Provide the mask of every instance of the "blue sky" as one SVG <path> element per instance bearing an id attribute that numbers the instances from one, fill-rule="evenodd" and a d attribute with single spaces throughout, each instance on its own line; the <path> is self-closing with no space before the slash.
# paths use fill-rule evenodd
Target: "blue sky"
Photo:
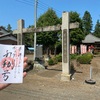
<path id="1" fill-rule="evenodd" d="M 84 13 L 86 10 L 90 12 L 92 18 L 93 24 L 94 27 L 98 19 L 100 20 L 100 0 L 38 0 L 38 8 L 37 15 L 38 17 L 43 14 L 43 13 L 47 11 L 48 8 L 53 8 L 57 14 L 59 18 L 60 17 L 62 16 L 62 12 L 65 11 L 69 11 L 67 12 L 74 11 L 75 11 L 80 14 L 80 17 L 83 17 Z M 0 26 L 5 26 L 6 28 L 9 23 L 12 27 L 12 29 L 17 29 L 17 21 L 20 19 L 24 19 L 25 21 L 25 27 L 29 27 L 27 26 L 35 24 L 34 23 L 34 1 L 36 0 L 0 0 Z"/>

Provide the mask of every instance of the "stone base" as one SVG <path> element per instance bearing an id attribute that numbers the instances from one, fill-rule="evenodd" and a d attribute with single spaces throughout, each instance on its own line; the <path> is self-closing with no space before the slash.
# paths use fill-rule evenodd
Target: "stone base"
<path id="1" fill-rule="evenodd" d="M 71 79 L 71 74 L 66 74 L 62 73 L 61 76 L 61 81 L 70 81 Z"/>
<path id="2" fill-rule="evenodd" d="M 41 60 L 41 62 L 39 61 L 35 61 L 34 63 L 34 67 L 37 68 L 41 69 L 45 69 L 44 64 Z"/>

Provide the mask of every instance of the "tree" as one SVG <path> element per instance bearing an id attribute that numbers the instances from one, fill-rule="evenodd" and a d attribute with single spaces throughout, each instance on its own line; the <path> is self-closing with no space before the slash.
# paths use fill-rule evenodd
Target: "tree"
<path id="1" fill-rule="evenodd" d="M 8 24 L 7 27 L 7 31 L 10 33 L 12 33 L 12 29 L 11 31 L 12 28 L 10 24 Z"/>
<path id="2" fill-rule="evenodd" d="M 78 13 L 76 12 L 72 12 L 71 10 L 70 15 L 70 23 L 79 22 L 79 28 L 73 29 L 70 30 L 70 43 L 73 45 L 80 45 L 81 42 L 84 38 L 83 30 L 82 26 L 82 22 L 81 18 L 80 18 Z"/>
<path id="3" fill-rule="evenodd" d="M 42 44 L 44 48 L 44 50 L 46 50 L 48 54 L 48 50 L 51 48 L 54 48 L 55 44 L 58 40 L 58 32 L 41 32 L 43 33 L 38 33 L 37 36 L 37 44 Z M 42 27 L 56 25 L 60 23 L 60 21 L 56 14 L 56 12 L 52 9 L 50 8 L 46 11 L 48 12 L 46 12 L 38 18 L 37 23 L 37 27 Z"/>
<path id="4" fill-rule="evenodd" d="M 92 27 L 93 26 L 92 23 L 92 18 L 89 12 L 87 11 L 86 10 L 82 19 L 83 23 L 84 34 L 86 35 L 90 33 L 91 33 Z"/>
<path id="5" fill-rule="evenodd" d="M 31 47 L 32 45 L 32 48 L 34 44 L 33 40 L 34 42 L 34 33 L 27 33 L 23 34 L 23 41 L 26 46 L 30 46 Z M 34 26 L 32 26 L 27 27 L 30 28 Z"/>
<path id="6" fill-rule="evenodd" d="M 97 22 L 95 26 L 94 33 L 95 36 L 100 38 L 100 23 L 98 19 Z"/>

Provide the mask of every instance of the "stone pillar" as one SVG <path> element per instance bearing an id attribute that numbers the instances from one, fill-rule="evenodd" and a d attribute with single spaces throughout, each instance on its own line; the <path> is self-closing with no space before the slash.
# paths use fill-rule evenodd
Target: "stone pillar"
<path id="1" fill-rule="evenodd" d="M 70 46 L 69 37 L 70 39 L 69 34 L 69 13 L 67 12 L 63 12 L 62 17 L 62 69 L 61 80 L 64 81 L 70 81 L 70 75 L 71 77 L 70 70 L 70 56 L 69 58 L 70 54 Z"/>
<path id="2" fill-rule="evenodd" d="M 24 21 L 25 20 L 22 19 L 18 20 L 18 24 L 17 22 L 18 26 L 18 31 L 19 33 L 17 35 L 17 43 L 18 45 L 22 45 L 22 41 L 23 35 L 22 36 L 24 25 Z"/>

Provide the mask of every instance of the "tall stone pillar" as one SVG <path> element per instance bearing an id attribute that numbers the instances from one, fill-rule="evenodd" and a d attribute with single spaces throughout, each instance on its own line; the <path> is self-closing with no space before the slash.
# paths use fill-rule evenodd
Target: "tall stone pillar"
<path id="1" fill-rule="evenodd" d="M 24 26 L 24 21 L 25 20 L 21 19 L 17 21 L 19 22 L 17 23 L 18 25 L 18 30 L 17 39 L 17 43 L 18 45 L 22 45 L 23 33 L 22 35 Z"/>
<path id="2" fill-rule="evenodd" d="M 69 38 L 70 40 L 69 33 L 69 13 L 67 12 L 63 12 L 62 17 L 62 69 L 61 80 L 64 81 L 70 81 L 70 75 L 71 77 L 70 70 L 70 56 L 69 58 L 70 54 L 70 45 Z"/>

